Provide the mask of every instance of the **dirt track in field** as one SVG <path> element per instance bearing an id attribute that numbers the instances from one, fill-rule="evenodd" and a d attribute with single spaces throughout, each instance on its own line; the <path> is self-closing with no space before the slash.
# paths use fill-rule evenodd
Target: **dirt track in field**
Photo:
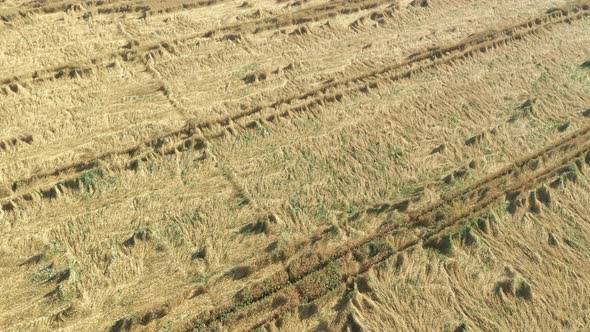
<path id="1" fill-rule="evenodd" d="M 6 297 L 0 304 L 0 326 L 9 331 L 33 330 L 295 330 L 456 329 L 435 316 L 412 316 L 401 298 L 434 308 L 455 325 L 483 329 L 483 320 L 499 329 L 521 326 L 503 318 L 507 306 L 523 320 L 536 316 L 538 327 L 583 329 L 583 319 L 570 308 L 586 304 L 567 299 L 590 279 L 583 262 L 587 251 L 584 206 L 590 160 L 589 2 L 432 0 L 424 1 L 92 1 L 77 3 L 49 1 L 0 1 L 0 176 L 1 270 Z M 550 276 L 535 268 L 547 261 L 560 266 L 563 278 L 564 291 L 557 296 L 544 286 Z M 470 282 L 453 268 L 456 264 L 478 272 L 479 280 Z M 444 273 L 434 276 L 422 271 L 424 263 Z M 530 250 L 501 239 L 529 242 Z M 467 313 L 488 307 L 476 318 Z M 492 282 L 503 269 L 504 280 Z M 441 287 L 440 275 L 449 277 Z"/>

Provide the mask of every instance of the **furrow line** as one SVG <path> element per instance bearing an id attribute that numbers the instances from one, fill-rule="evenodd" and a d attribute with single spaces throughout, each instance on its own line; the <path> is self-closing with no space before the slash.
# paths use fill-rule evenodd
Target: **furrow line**
<path id="1" fill-rule="evenodd" d="M 343 92 L 329 92 L 337 88 L 355 84 L 363 86 L 350 88 L 349 91 L 361 91 L 367 87 L 376 87 L 378 78 L 397 69 L 414 65 L 422 61 L 434 60 L 401 73 L 395 73 L 380 81 L 395 82 L 431 68 L 471 56 L 477 52 L 484 52 L 491 48 L 500 46 L 516 40 L 522 40 L 526 36 L 553 25 L 587 17 L 590 13 L 590 6 L 586 2 L 571 9 L 563 9 L 504 28 L 492 33 L 485 33 L 475 38 L 445 47 L 440 47 L 418 54 L 403 62 L 341 81 L 331 83 L 321 88 L 276 101 L 264 106 L 258 106 L 242 112 L 216 120 L 194 123 L 190 119 L 185 127 L 159 136 L 126 149 L 108 152 L 94 158 L 73 163 L 46 173 L 33 175 L 29 178 L 12 182 L 12 187 L 14 194 L 8 197 L 0 197 L 0 202 L 18 199 L 17 189 L 31 185 L 42 180 L 72 174 L 74 177 L 110 159 L 121 156 L 128 159 L 125 167 L 134 168 L 137 163 L 150 158 L 152 154 L 167 155 L 195 147 L 202 150 L 205 141 L 222 138 L 233 132 L 236 122 L 252 116 L 260 116 L 263 111 L 269 110 L 271 114 L 266 117 L 265 121 L 273 122 L 283 117 L 342 101 L 344 96 Z M 296 100 L 301 100 L 319 95 L 302 105 L 294 106 L 286 109 L 282 106 Z M 238 124 L 242 129 L 256 128 L 260 120 L 252 120 L 246 124 Z M 20 198 L 30 198 L 30 193 L 26 193 Z M 8 204 L 8 209 L 15 204 Z M 159 148 L 169 146 L 163 150 Z"/>
<path id="2" fill-rule="evenodd" d="M 403 232 L 404 235 L 411 230 L 420 229 L 421 231 L 417 238 L 405 244 L 398 246 L 397 250 L 404 250 L 420 243 L 426 243 L 437 235 L 463 220 L 478 214 L 503 197 L 515 201 L 515 192 L 520 193 L 531 186 L 535 186 L 555 175 L 563 175 L 567 178 L 571 178 L 572 170 L 567 164 L 574 161 L 590 164 L 589 125 L 571 135 L 560 140 L 539 151 L 520 160 L 479 182 L 444 198 L 440 202 L 422 210 L 408 213 L 402 222 L 386 224 L 373 235 L 360 241 L 353 241 L 322 257 L 303 255 L 301 261 L 309 266 L 298 266 L 292 262 L 284 271 L 264 281 L 245 292 L 251 294 L 251 298 L 241 299 L 239 295 L 235 304 L 214 310 L 208 318 L 194 321 L 190 327 L 209 326 L 215 322 L 224 320 L 231 315 L 237 314 L 241 308 L 258 305 L 256 303 L 268 304 L 266 300 L 272 297 L 278 292 L 283 292 L 306 278 L 323 270 L 350 253 L 359 251 L 373 243 L 382 243 L 389 234 Z M 550 164 L 539 171 L 525 172 L 524 166 L 534 161 Z M 446 212 L 457 202 L 472 203 L 473 208 L 462 211 Z M 371 259 L 367 269 L 394 254 L 390 246 L 383 246 L 385 254 L 381 259 Z M 564 156 L 556 162 L 550 162 L 558 156 Z M 303 300 L 310 301 L 309 297 L 305 295 Z"/>

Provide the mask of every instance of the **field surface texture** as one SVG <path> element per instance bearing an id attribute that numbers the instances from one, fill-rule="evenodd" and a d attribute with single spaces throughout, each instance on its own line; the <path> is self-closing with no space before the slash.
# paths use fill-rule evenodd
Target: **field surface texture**
<path id="1" fill-rule="evenodd" d="M 590 331 L 590 0 L 87 0 L 79 2 L 56 0 L 0 0 L 0 331 L 498 331 Z"/>

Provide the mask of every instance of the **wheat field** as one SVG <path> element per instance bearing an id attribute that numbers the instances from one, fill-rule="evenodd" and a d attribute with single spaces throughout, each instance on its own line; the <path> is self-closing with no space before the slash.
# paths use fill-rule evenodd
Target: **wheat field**
<path id="1" fill-rule="evenodd" d="M 0 0 L 0 331 L 590 331 L 590 0 L 89 0 L 78 2 L 57 0 Z"/>

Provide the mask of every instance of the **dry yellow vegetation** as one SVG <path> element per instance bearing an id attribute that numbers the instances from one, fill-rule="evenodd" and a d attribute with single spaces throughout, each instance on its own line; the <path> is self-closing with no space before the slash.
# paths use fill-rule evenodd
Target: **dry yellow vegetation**
<path id="1" fill-rule="evenodd" d="M 89 0 L 78 2 L 55 0 L 0 0 L 0 331 L 478 331 L 590 330 L 590 1 L 546 0 Z"/>

